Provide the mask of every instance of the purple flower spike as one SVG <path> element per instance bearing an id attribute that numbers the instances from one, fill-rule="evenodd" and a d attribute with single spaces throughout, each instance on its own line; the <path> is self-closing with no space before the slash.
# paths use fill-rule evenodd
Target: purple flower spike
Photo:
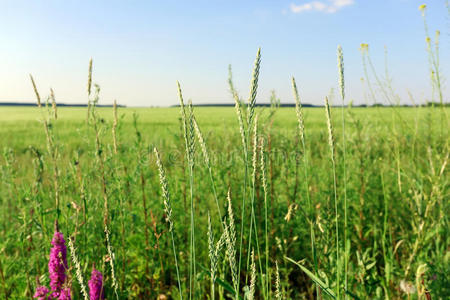
<path id="1" fill-rule="evenodd" d="M 71 300 L 71 292 L 70 288 L 64 288 L 66 289 L 62 289 L 58 298 L 58 300 Z"/>
<path id="2" fill-rule="evenodd" d="M 63 234 L 57 231 L 56 231 L 53 238 L 51 244 L 54 246 L 51 248 L 49 262 L 48 264 L 51 290 L 53 291 L 52 295 L 59 295 L 65 282 L 66 276 L 65 272 L 68 267 L 67 260 L 67 250 Z"/>
<path id="3" fill-rule="evenodd" d="M 99 300 L 104 299 L 103 294 L 103 277 L 101 272 L 95 269 L 93 269 L 91 274 L 91 278 L 88 282 L 89 288 L 89 292 L 90 300 Z"/>
<path id="4" fill-rule="evenodd" d="M 40 286 L 38 287 L 37 287 L 34 296 L 33 294 L 33 298 L 35 298 L 39 300 L 45 300 L 47 299 L 47 295 L 49 292 L 48 288 L 44 286 Z"/>

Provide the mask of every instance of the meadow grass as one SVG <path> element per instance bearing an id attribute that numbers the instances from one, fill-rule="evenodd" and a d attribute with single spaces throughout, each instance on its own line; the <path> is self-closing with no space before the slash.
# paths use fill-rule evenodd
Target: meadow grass
<path id="1" fill-rule="evenodd" d="M 447 299 L 450 295 L 449 283 L 448 188 L 449 125 L 439 74 L 439 33 L 433 49 L 424 18 L 430 64 L 432 84 L 438 93 L 440 105 L 400 107 L 386 66 L 385 78 L 379 77 L 370 58 L 367 44 L 361 44 L 365 80 L 372 102 L 378 98 L 397 106 L 358 109 L 346 103 L 343 49 L 339 46 L 337 52 L 340 114 L 326 96 L 324 108 L 303 108 L 297 82 L 292 78 L 294 108 L 281 108 L 274 90 L 270 98 L 271 107 L 256 107 L 261 55 L 259 48 L 253 68 L 248 99 L 244 103 L 234 87 L 230 65 L 228 81 L 234 108 L 194 107 L 191 101 L 184 102 L 181 86 L 177 81 L 179 106 L 172 108 L 122 108 L 114 101 L 113 108 L 99 108 L 100 86 L 93 82 L 93 62 L 89 61 L 86 108 L 59 107 L 53 89 L 44 102 L 32 75 L 31 86 L 36 96 L 37 107 L 0 107 L 1 172 L 0 193 L 0 294 L 4 299 L 31 298 L 48 290 L 47 262 L 50 239 L 54 231 L 50 280 L 52 291 L 70 293 L 73 299 L 88 298 L 84 279 L 90 267 L 102 283 L 88 293 L 119 299 L 381 299 Z M 54 251 L 65 251 L 64 234 L 68 239 L 72 262 L 68 267 L 64 253 L 60 263 Z M 376 80 L 377 89 L 370 83 L 370 76 Z"/>
<path id="2" fill-rule="evenodd" d="M 433 123 L 431 128 L 422 126 L 429 116 L 440 117 L 440 108 L 349 108 L 345 109 L 346 131 L 348 224 L 344 227 L 344 202 L 333 208 L 328 205 L 336 192 L 338 201 L 344 198 L 343 170 L 339 163 L 343 153 L 341 125 L 333 128 L 336 155 L 336 191 L 333 187 L 333 174 L 330 170 L 330 149 L 327 124 L 322 108 L 301 108 L 304 127 L 300 127 L 295 109 L 278 107 L 272 117 L 270 108 L 255 108 L 259 130 L 256 150 L 252 147 L 251 173 L 247 188 L 250 199 L 244 218 L 249 218 L 242 239 L 247 245 L 252 231 L 249 268 L 241 261 L 242 275 L 238 279 L 239 219 L 244 174 L 241 138 L 234 108 L 196 108 L 193 126 L 202 150 L 193 156 L 196 166 L 194 181 L 193 200 L 196 236 L 201 237 L 212 233 L 213 242 L 200 238 L 196 239 L 196 289 L 191 298 L 204 298 L 205 294 L 222 299 L 246 292 L 256 298 L 326 298 L 339 293 L 351 298 L 401 298 L 409 296 L 402 289 L 408 282 L 416 286 L 415 298 L 421 293 L 443 298 L 448 292 L 446 275 L 449 267 L 448 255 L 447 210 L 448 178 L 446 168 L 448 157 L 448 139 L 439 139 L 440 123 Z M 60 230 L 69 236 L 75 235 L 80 272 L 86 275 L 92 262 L 100 266 L 106 276 L 105 294 L 115 298 L 115 280 L 119 298 L 146 298 L 164 294 L 174 298 L 189 297 L 189 226 L 184 217 L 190 210 L 183 199 L 189 199 L 190 179 L 184 175 L 186 162 L 185 144 L 179 121 L 179 108 L 117 108 L 118 117 L 114 117 L 114 109 L 91 106 L 91 113 L 97 114 L 99 145 L 96 130 L 86 124 L 86 108 L 58 108 L 58 120 L 50 115 L 52 135 L 59 173 Z M 0 134 L 2 142 L 1 236 L 1 294 L 6 298 L 28 297 L 34 292 L 36 275 L 43 284 L 50 239 L 56 214 L 53 157 L 48 151 L 46 134 L 42 127 L 40 108 L 2 107 Z M 352 246 L 345 250 L 345 244 L 338 242 L 348 254 L 347 268 L 336 266 L 344 260 L 331 254 L 337 252 L 334 228 L 336 224 L 345 229 Z M 106 242 L 104 224 L 105 204 L 102 174 L 97 167 L 102 159 L 103 163 L 108 207 L 109 247 Z M 165 170 L 161 189 L 158 169 L 151 149 L 156 146 L 160 151 L 160 158 Z M 342 121 L 342 114 L 331 106 L 330 115 L 334 125 Z M 300 146 L 292 142 L 299 134 L 299 127 L 309 133 Z M 342 282 L 338 286 L 334 276 L 340 272 L 348 278 L 347 290 Z M 82 297 L 80 284 L 72 279 L 74 299 Z M 295 181 L 295 168 L 298 162 L 305 172 Z M 399 113 L 407 123 L 419 126 L 406 126 L 393 116 Z M 267 147 L 269 119 L 273 121 L 270 129 L 271 151 Z M 293 259 L 310 273 L 304 272 L 284 257 Z M 273 175 L 266 173 L 268 161 L 272 161 Z M 398 188 L 398 165 L 403 189 Z M 211 277 L 210 261 L 214 264 L 214 281 Z M 142 201 L 143 192 L 147 198 L 145 211 Z M 249 255 L 247 246 L 242 248 L 243 255 Z M 298 203 L 299 208 L 290 208 L 289 203 Z M 262 252 L 257 252 L 256 235 Z M 164 220 L 168 215 L 171 220 L 168 227 Z M 110 265 L 110 256 L 115 257 L 114 266 Z M 201 140 L 195 129 L 201 127 Z M 149 248 L 145 247 L 147 230 Z M 212 221 L 208 227 L 208 210 Z M 208 160 L 203 157 L 207 146 Z M 219 211 L 225 212 L 221 221 Z M 435 137 L 428 143 L 429 134 Z"/>

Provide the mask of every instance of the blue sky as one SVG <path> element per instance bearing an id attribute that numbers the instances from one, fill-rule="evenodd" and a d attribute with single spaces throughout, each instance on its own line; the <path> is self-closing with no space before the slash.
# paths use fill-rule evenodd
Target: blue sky
<path id="1" fill-rule="evenodd" d="M 45 95 L 50 87 L 55 90 L 57 101 L 68 103 L 86 103 L 87 64 L 91 56 L 94 60 L 94 79 L 102 88 L 101 103 L 108 104 L 117 99 L 119 103 L 131 106 L 167 106 L 177 103 L 176 80 L 180 81 L 186 98 L 190 98 L 196 103 L 232 102 L 226 81 L 228 64 L 233 66 L 235 83 L 242 97 L 247 98 L 252 65 L 258 47 L 262 47 L 262 61 L 258 102 L 267 102 L 273 88 L 284 102 L 293 102 L 290 85 L 290 77 L 295 75 L 304 102 L 320 104 L 332 88 L 337 86 L 336 48 L 340 43 L 344 50 L 347 96 L 356 103 L 364 103 L 361 79 L 363 72 L 359 48 L 361 43 L 368 43 L 373 60 L 380 73 L 384 73 L 384 47 L 387 45 L 389 65 L 395 88 L 407 104 L 406 90 L 410 90 L 418 101 L 429 99 L 431 93 L 423 25 L 418 5 L 427 3 L 427 15 L 430 31 L 441 30 L 441 65 L 444 77 L 450 73 L 450 22 L 445 0 L 420 1 L 410 0 L 376 0 L 208 1 L 97 1 L 43 1 L 1 0 L 0 5 L 0 101 L 34 102 L 33 92 L 28 77 L 28 73 L 33 73 L 41 94 Z M 445 88 L 444 98 L 448 101 L 448 92 Z"/>

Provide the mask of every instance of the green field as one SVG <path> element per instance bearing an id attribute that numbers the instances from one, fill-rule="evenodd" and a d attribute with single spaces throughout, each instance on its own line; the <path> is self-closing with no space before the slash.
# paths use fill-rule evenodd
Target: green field
<path id="1" fill-rule="evenodd" d="M 217 261 L 215 284 L 211 283 L 211 262 L 208 249 L 208 213 L 215 244 L 226 230 L 231 236 L 230 214 L 226 199 L 230 191 L 236 234 L 234 247 L 240 297 L 244 297 L 253 279 L 256 299 L 275 299 L 279 292 L 283 299 L 333 298 L 339 289 L 342 297 L 365 299 L 407 298 L 406 290 L 412 286 L 417 290 L 410 297 L 429 295 L 434 299 L 444 299 L 449 295 L 448 176 L 448 123 L 441 108 L 345 108 L 346 139 L 345 176 L 344 170 L 341 108 L 330 108 L 334 132 L 336 175 L 336 198 L 339 239 L 336 245 L 336 215 L 333 169 L 324 107 L 304 109 L 305 145 L 303 149 L 294 108 L 258 108 L 258 139 L 264 143 L 254 151 L 253 130 L 249 130 L 247 177 L 238 120 L 235 108 L 194 108 L 194 114 L 210 157 L 211 177 L 197 136 L 191 136 L 188 121 L 187 138 L 196 142 L 191 151 L 194 163 L 192 177 L 186 156 L 184 131 L 179 108 L 118 108 L 115 152 L 112 131 L 114 119 L 112 108 L 93 108 L 87 124 L 87 108 L 58 108 L 56 120 L 51 109 L 0 107 L 1 180 L 0 199 L 0 297 L 4 299 L 31 298 L 37 285 L 48 285 L 47 262 L 56 218 L 66 241 L 72 235 L 85 285 L 94 264 L 104 275 L 104 291 L 107 299 L 115 299 L 114 281 L 119 299 L 154 299 L 163 294 L 170 298 L 179 299 L 173 245 L 177 258 L 182 295 L 187 300 L 191 291 L 194 299 L 228 299 L 236 293 L 228 241 L 211 257 Z M 174 244 L 171 239 L 153 147 L 158 147 L 165 170 L 171 201 Z M 75 266 L 68 251 L 69 281 L 73 299 L 82 299 Z M 191 182 L 195 226 L 195 260 L 190 266 L 191 256 Z M 110 242 L 105 244 L 104 215 L 110 234 Z M 253 273 L 249 250 L 254 249 L 255 268 Z M 221 221 L 215 199 L 215 188 L 222 217 Z M 294 260 L 312 273 L 306 272 L 287 258 Z M 344 197 L 347 201 L 347 222 L 345 218 Z M 311 248 L 311 233 L 314 233 L 314 249 Z M 340 289 L 336 286 L 338 273 L 340 278 Z M 264 154 L 264 175 L 261 167 Z M 257 226 L 249 227 L 252 219 Z M 47 140 L 45 126 L 49 128 Z"/>

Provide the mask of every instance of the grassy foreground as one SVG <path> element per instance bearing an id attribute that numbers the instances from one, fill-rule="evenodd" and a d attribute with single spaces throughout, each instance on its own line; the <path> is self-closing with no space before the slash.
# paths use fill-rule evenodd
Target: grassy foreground
<path id="1" fill-rule="evenodd" d="M 273 299 L 355 298 L 366 299 L 445 299 L 450 293 L 449 273 L 448 198 L 448 123 L 443 123 L 441 108 L 345 108 L 345 168 L 344 172 L 341 108 L 331 108 L 333 146 L 329 141 L 326 114 L 323 108 L 304 109 L 304 140 L 299 132 L 295 108 L 255 109 L 258 118 L 256 140 L 253 127 L 248 132 L 248 156 L 245 160 L 236 112 L 231 108 L 194 108 L 195 120 L 190 118 L 190 109 L 186 106 L 187 140 L 185 136 L 180 108 L 119 108 L 116 127 L 112 108 L 95 108 L 87 124 L 87 108 L 58 108 L 56 120 L 51 109 L 1 107 L 0 144 L 3 154 L 0 160 L 0 297 L 4 299 L 31 298 L 38 283 L 48 285 L 47 262 L 56 218 L 67 241 L 72 236 L 81 273 L 86 281 L 94 264 L 104 275 L 104 294 L 109 299 L 154 299 L 163 295 L 169 298 L 218 299 L 240 298 Z M 71 287 L 73 299 L 82 299 L 75 265 L 69 258 L 68 283 Z M 202 134 L 203 144 L 188 121 L 194 120 Z M 161 165 L 157 164 L 154 147 L 160 151 Z M 109 232 L 109 244 L 105 239 L 105 223 Z M 178 286 L 176 267 L 178 265 L 181 293 Z M 330 146 L 336 151 L 330 160 Z M 49 130 L 50 142 L 46 136 L 45 125 Z M 336 240 L 336 220 L 340 236 Z M 210 156 L 205 162 L 203 151 Z"/>

